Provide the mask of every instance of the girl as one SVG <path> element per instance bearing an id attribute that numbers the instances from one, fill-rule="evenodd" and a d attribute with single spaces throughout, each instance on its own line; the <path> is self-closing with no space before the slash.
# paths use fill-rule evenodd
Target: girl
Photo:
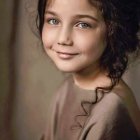
<path id="1" fill-rule="evenodd" d="M 51 107 L 51 112 L 46 131 L 41 139 L 46 140 L 138 140 L 140 132 L 140 112 L 135 100 L 132 92 L 125 82 L 121 78 L 127 67 L 131 53 L 139 55 L 140 46 L 138 37 L 139 23 L 139 10 L 140 4 L 139 0 L 59 0 L 39 0 L 38 5 L 38 27 L 45 51 L 60 71 L 71 73 L 71 76 L 67 78 L 57 92 L 53 100 Z"/>

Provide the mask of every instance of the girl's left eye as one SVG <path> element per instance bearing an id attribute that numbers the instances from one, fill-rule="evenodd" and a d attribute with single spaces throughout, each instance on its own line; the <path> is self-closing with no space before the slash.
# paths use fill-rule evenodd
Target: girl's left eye
<path id="1" fill-rule="evenodd" d="M 58 25 L 59 23 L 59 21 L 55 19 L 48 19 L 47 22 L 52 25 Z"/>
<path id="2" fill-rule="evenodd" d="M 80 24 L 79 22 L 76 26 L 84 29 L 91 28 L 91 25 L 87 23 L 80 22 Z"/>

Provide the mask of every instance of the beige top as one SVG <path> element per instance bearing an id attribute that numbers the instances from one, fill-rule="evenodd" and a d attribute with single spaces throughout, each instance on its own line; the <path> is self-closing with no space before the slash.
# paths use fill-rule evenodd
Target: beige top
<path id="1" fill-rule="evenodd" d="M 112 92 L 104 95 L 101 93 L 96 94 L 94 90 L 85 90 L 80 88 L 74 84 L 73 80 L 70 78 L 68 78 L 59 89 L 53 100 L 51 107 L 50 115 L 50 119 L 48 119 L 48 122 L 46 131 L 41 140 L 139 140 L 137 132 L 125 106 L 123 102 L 120 97 L 116 94 Z"/>

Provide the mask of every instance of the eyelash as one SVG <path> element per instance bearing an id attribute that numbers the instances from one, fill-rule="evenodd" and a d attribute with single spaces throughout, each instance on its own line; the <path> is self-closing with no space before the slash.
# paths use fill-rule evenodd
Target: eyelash
<path id="1" fill-rule="evenodd" d="M 59 21 L 57 19 L 51 18 L 49 18 L 46 20 L 48 24 L 53 25 L 58 25 Z M 57 24 L 54 24 L 50 22 L 53 21 L 57 22 Z"/>
<path id="2" fill-rule="evenodd" d="M 84 28 L 84 29 L 91 28 L 93 27 L 89 24 L 84 22 L 80 22 L 76 25 L 80 26 L 78 25 L 82 25 L 83 27 L 79 27 L 83 29 Z"/>
<path id="3" fill-rule="evenodd" d="M 88 28 L 92 28 L 92 26 L 89 23 L 86 23 L 86 22 L 79 22 L 76 24 L 76 27 L 82 28 L 81 29 L 88 29 Z M 48 18 L 46 21 L 47 21 L 48 24 L 55 26 L 59 25 L 59 20 L 56 19 L 54 18 Z M 81 27 L 79 25 L 83 25 Z M 53 21 L 52 23 L 51 21 Z M 55 22 L 55 23 L 54 23 Z"/>

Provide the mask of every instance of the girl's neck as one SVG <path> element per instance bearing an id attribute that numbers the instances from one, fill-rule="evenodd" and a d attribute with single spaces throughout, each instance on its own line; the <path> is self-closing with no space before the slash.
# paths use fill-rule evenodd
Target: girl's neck
<path id="1" fill-rule="evenodd" d="M 101 71 L 100 69 L 96 69 L 95 71 L 94 69 L 94 72 L 83 71 L 77 72 L 72 74 L 73 78 L 75 84 L 81 88 L 90 90 L 94 90 L 98 87 L 102 87 L 109 86 L 111 82 L 109 78 L 107 77 L 106 72 Z"/>

